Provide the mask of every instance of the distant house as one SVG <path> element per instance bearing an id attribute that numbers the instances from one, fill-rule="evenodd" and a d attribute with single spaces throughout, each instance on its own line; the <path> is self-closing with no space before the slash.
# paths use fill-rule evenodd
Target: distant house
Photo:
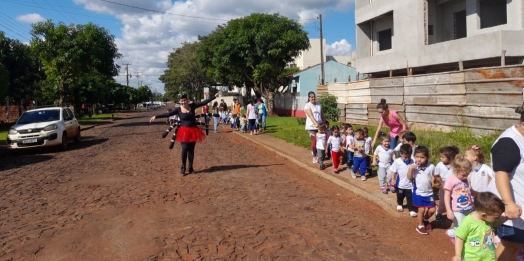
<path id="1" fill-rule="evenodd" d="M 303 111 L 303 107 L 307 100 L 307 95 L 309 91 L 317 92 L 317 86 L 320 85 L 321 69 L 321 65 L 317 63 L 317 65 L 304 69 L 289 76 L 288 84 L 283 88 L 284 94 L 277 95 L 275 102 L 277 114 L 287 116 L 305 117 L 305 113 Z M 357 73 L 355 68 L 333 61 L 324 62 L 325 80 L 326 83 L 337 82 L 344 82 L 355 81 Z"/>

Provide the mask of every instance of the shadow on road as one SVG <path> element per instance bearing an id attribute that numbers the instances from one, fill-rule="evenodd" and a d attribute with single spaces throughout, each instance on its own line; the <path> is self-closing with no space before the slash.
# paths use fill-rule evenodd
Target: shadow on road
<path id="1" fill-rule="evenodd" d="M 52 155 L 26 155 L 28 156 L 12 157 L 3 157 L 0 161 L 0 171 L 2 171 L 19 168 L 25 166 L 50 160 L 54 158 L 54 156 Z"/>
<path id="2" fill-rule="evenodd" d="M 268 165 L 231 165 L 217 166 L 213 166 L 207 169 L 196 171 L 196 174 L 205 173 L 210 173 L 218 171 L 222 171 L 233 170 L 242 169 L 253 168 L 264 167 L 273 166 L 284 165 L 282 164 L 272 164 Z"/>
<path id="3" fill-rule="evenodd" d="M 114 127 L 137 127 L 142 126 L 159 125 L 163 125 L 167 127 L 169 126 L 165 124 L 165 121 L 160 121 L 160 120 L 150 123 L 149 124 L 149 120 L 146 119 L 145 121 L 136 122 L 132 122 L 119 124 L 114 125 Z"/>
<path id="4" fill-rule="evenodd" d="M 55 154 L 61 152 L 59 147 L 46 147 L 25 149 L 19 150 L 15 150 L 8 152 L 6 147 L 2 146 L 0 149 L 0 154 L 6 154 L 10 157 L 2 157 L 10 159 L 18 158 L 22 158 L 26 157 L 30 158 L 32 156 L 43 154 L 51 153 Z M 76 144 L 72 142 L 69 142 L 66 151 L 72 151 L 86 148 L 90 147 L 106 142 L 110 138 L 96 138 L 93 136 L 84 136 L 80 144 Z M 32 163 L 40 162 L 44 160 L 40 160 Z M 49 160 L 55 156 L 50 156 Z M 40 155 L 43 156 L 48 156 L 46 155 Z"/>

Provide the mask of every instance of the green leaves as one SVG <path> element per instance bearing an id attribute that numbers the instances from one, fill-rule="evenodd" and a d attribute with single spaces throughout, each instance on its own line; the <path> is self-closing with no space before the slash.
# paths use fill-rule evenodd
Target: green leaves
<path id="1" fill-rule="evenodd" d="M 9 84 L 9 77 L 8 72 L 2 64 L 0 62 L 0 100 L 4 100 L 6 98 Z"/>

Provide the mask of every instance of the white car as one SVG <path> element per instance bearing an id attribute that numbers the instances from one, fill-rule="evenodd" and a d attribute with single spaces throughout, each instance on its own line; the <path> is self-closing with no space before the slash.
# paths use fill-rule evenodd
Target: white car
<path id="1" fill-rule="evenodd" d="M 80 126 L 71 109 L 64 107 L 50 107 L 31 110 L 25 112 L 10 129 L 6 141 L 8 150 L 51 146 L 61 146 L 62 149 L 67 149 L 67 144 L 69 140 L 73 140 L 79 144 L 81 137 Z"/>

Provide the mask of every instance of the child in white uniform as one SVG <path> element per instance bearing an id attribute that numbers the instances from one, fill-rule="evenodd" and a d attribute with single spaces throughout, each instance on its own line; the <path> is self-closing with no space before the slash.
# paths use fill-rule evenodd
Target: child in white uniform
<path id="1" fill-rule="evenodd" d="M 459 152 L 458 147 L 454 146 L 447 146 L 439 149 L 440 158 L 441 162 L 438 163 L 435 168 L 435 175 L 439 177 L 434 178 L 439 184 L 440 189 L 438 199 L 438 206 L 436 212 L 436 221 L 442 221 L 442 214 L 446 212 L 446 209 L 444 201 L 444 196 L 445 192 L 443 187 L 448 177 L 453 176 L 453 169 L 452 165 L 455 157 Z"/>
<path id="2" fill-rule="evenodd" d="M 314 139 L 315 144 L 317 152 L 318 162 L 320 166 L 320 170 L 324 170 L 325 168 L 324 162 L 325 153 L 327 146 L 327 141 L 329 137 L 325 132 L 326 131 L 325 124 L 321 123 L 318 127 L 318 132 L 315 134 Z"/>
<path id="3" fill-rule="evenodd" d="M 414 162 L 411 157 L 412 155 L 412 147 L 408 144 L 403 144 L 400 149 L 400 157 L 394 161 L 391 167 L 392 174 L 392 178 L 395 182 L 396 189 L 397 195 L 397 211 L 402 212 L 403 210 L 403 206 L 404 198 L 406 198 L 408 211 L 411 217 L 416 217 L 417 214 L 413 205 L 412 196 L 412 191 L 413 187 L 412 183 L 407 176 L 410 165 Z"/>
<path id="4" fill-rule="evenodd" d="M 378 174 L 379 183 L 382 194 L 387 194 L 388 187 L 392 193 L 395 193 L 395 189 L 391 181 L 391 173 L 390 168 L 393 161 L 394 151 L 390 147 L 390 135 L 381 135 L 380 138 L 381 144 L 375 149 L 372 166 L 378 166 L 377 174 Z M 377 157 L 378 159 L 378 165 L 377 162 Z"/>
<path id="5" fill-rule="evenodd" d="M 336 126 L 333 126 L 331 131 L 333 136 L 329 136 L 327 143 L 326 152 L 327 153 L 329 149 L 327 148 L 331 147 L 331 156 L 333 164 L 334 170 L 333 168 L 334 173 L 338 173 L 339 172 L 338 168 L 340 163 L 340 157 L 341 159 L 340 150 L 342 141 L 340 136 L 339 133 L 339 127 L 335 125 Z"/>
<path id="6" fill-rule="evenodd" d="M 494 178 L 495 174 L 493 170 L 489 166 L 485 164 L 485 157 L 481 150 L 477 145 L 473 145 L 472 147 L 466 150 L 465 155 L 472 165 L 472 171 L 469 177 L 470 181 L 471 192 L 474 198 L 479 192 L 488 191 L 487 188 L 490 181 Z"/>

